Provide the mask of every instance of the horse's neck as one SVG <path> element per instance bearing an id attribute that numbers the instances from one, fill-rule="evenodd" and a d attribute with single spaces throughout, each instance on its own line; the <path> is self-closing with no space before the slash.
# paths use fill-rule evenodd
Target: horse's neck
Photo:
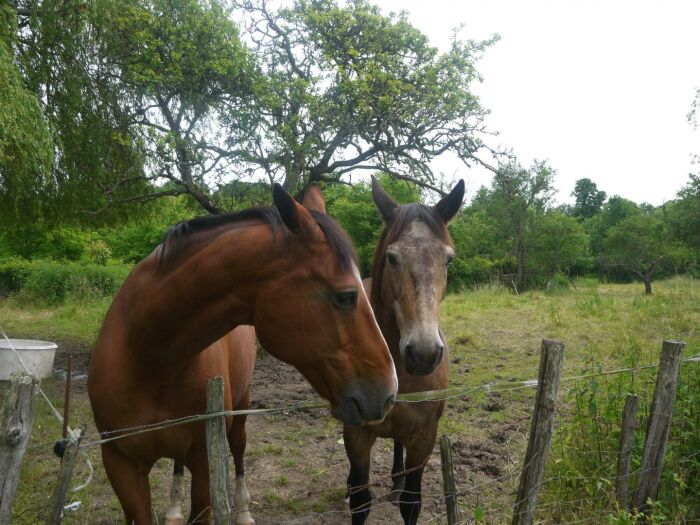
<path id="1" fill-rule="evenodd" d="M 222 231 L 209 241 L 198 239 L 193 243 L 195 251 L 174 268 L 162 271 L 154 257 L 146 261 L 127 283 L 128 287 L 121 296 L 123 310 L 128 311 L 129 332 L 134 340 L 129 342 L 145 359 L 176 364 L 186 361 L 240 324 L 253 324 L 253 307 L 259 283 L 270 273 L 270 266 L 275 265 L 271 229 L 266 224 Z"/>

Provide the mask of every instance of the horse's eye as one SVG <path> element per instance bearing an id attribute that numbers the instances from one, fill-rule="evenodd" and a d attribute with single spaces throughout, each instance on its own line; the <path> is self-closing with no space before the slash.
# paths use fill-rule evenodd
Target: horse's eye
<path id="1" fill-rule="evenodd" d="M 337 292 L 334 297 L 334 300 L 337 306 L 343 308 L 350 308 L 355 306 L 357 302 L 357 290 L 345 290 L 347 291 Z"/>
<path id="2" fill-rule="evenodd" d="M 396 254 L 389 252 L 388 251 L 386 256 L 388 261 L 391 265 L 396 265 L 398 262 L 398 258 L 396 255 Z"/>

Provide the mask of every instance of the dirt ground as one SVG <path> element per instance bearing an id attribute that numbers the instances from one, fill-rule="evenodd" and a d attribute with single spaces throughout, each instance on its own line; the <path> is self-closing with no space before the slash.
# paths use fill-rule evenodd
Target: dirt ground
<path id="1" fill-rule="evenodd" d="M 248 445 L 245 459 L 247 484 L 252 500 L 251 511 L 258 524 L 297 523 L 342 524 L 351 522 L 343 504 L 348 466 L 342 441 L 342 426 L 323 409 L 249 416 L 247 425 Z M 515 481 L 528 423 L 526 406 L 522 413 L 510 411 L 514 416 L 496 417 L 507 405 L 498 393 L 493 393 L 478 401 L 465 397 L 450 400 L 444 417 L 445 431 L 452 440 L 454 467 L 458 487 L 461 519 L 471 522 L 475 512 L 486 511 L 487 521 L 497 523 L 496 515 L 507 515 L 515 488 Z M 252 408 L 266 408 L 318 402 L 319 398 L 296 370 L 260 351 L 252 388 Z M 389 502 L 392 442 L 379 439 L 373 448 L 371 491 L 375 499 L 368 524 L 402 523 L 398 507 Z M 64 387 L 66 355 L 73 354 L 73 404 L 76 411 L 88 406 L 86 384 L 89 348 L 63 340 L 55 360 L 53 381 L 48 384 L 57 398 Z M 91 498 L 92 513 L 77 512 L 67 517 L 65 523 L 122 523 L 118 503 L 105 479 L 98 451 L 91 452 L 96 472 Z M 446 523 L 439 450 L 437 444 L 423 476 L 423 507 L 420 523 Z M 171 466 L 169 460 L 161 460 L 151 474 L 154 512 L 162 517 L 168 501 Z M 452 368 L 468 373 L 469 365 L 460 357 L 453 357 Z"/>

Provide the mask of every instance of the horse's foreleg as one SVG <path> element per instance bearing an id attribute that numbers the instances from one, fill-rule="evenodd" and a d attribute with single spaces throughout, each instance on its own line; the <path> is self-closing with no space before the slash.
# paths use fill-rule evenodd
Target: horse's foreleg
<path id="1" fill-rule="evenodd" d="M 236 517 L 235 521 L 236 525 L 254 525 L 255 523 L 249 510 L 250 498 L 246 485 L 244 474 L 244 454 L 246 446 L 246 433 L 245 428 L 246 416 L 244 415 L 233 417 L 232 426 L 228 436 L 230 448 L 234 459 L 236 481 L 234 499 L 236 510 Z M 245 397 L 235 408 L 236 410 L 247 409 L 249 406 L 249 395 L 247 392 Z"/>
<path id="2" fill-rule="evenodd" d="M 365 523 L 370 511 L 372 498 L 369 487 L 370 452 L 376 436 L 362 427 L 356 427 L 344 425 L 344 443 L 350 464 L 350 473 L 348 479 L 349 506 L 353 525 L 360 525 Z"/>
<path id="3" fill-rule="evenodd" d="M 404 446 L 398 441 L 394 439 L 394 454 L 392 470 L 392 490 L 390 496 L 390 500 L 395 504 L 399 503 L 400 494 L 403 490 L 405 485 L 405 475 L 397 475 L 405 470 L 404 463 Z"/>
<path id="4" fill-rule="evenodd" d="M 102 448 L 103 463 L 109 480 L 122 506 L 127 524 L 140 525 L 152 525 L 150 488 L 148 477 L 152 465 L 138 463 L 124 455 L 112 444 L 104 444 Z"/>
<path id="5" fill-rule="evenodd" d="M 184 466 L 181 461 L 175 460 L 173 470 L 173 477 L 170 495 L 170 503 L 165 518 L 165 525 L 184 525 L 184 516 L 182 512 L 182 503 L 184 499 Z"/>
<path id="6" fill-rule="evenodd" d="M 421 439 L 418 440 L 407 448 L 406 461 L 406 466 L 405 485 L 400 497 L 400 511 L 406 525 L 416 525 L 422 506 L 421 494 L 422 477 L 425 465 L 432 451 L 435 441 L 437 430 L 437 424 L 435 428 Z"/>
<path id="7" fill-rule="evenodd" d="M 196 523 L 206 524 L 210 523 L 211 509 L 211 505 L 209 483 L 209 469 L 206 448 L 202 448 L 188 453 L 186 464 L 192 475 L 191 482 L 191 510 L 187 523 Z"/>

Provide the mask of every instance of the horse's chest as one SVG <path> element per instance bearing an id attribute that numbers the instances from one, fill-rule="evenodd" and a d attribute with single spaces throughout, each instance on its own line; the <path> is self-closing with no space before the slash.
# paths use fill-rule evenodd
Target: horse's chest
<path id="1" fill-rule="evenodd" d="M 373 429 L 376 434 L 381 437 L 397 439 L 406 446 L 410 446 L 412 442 L 422 438 L 425 432 L 430 432 L 436 426 L 444 407 L 444 401 L 437 401 L 433 402 L 413 403 L 398 403 L 387 416 L 383 422 Z"/>

